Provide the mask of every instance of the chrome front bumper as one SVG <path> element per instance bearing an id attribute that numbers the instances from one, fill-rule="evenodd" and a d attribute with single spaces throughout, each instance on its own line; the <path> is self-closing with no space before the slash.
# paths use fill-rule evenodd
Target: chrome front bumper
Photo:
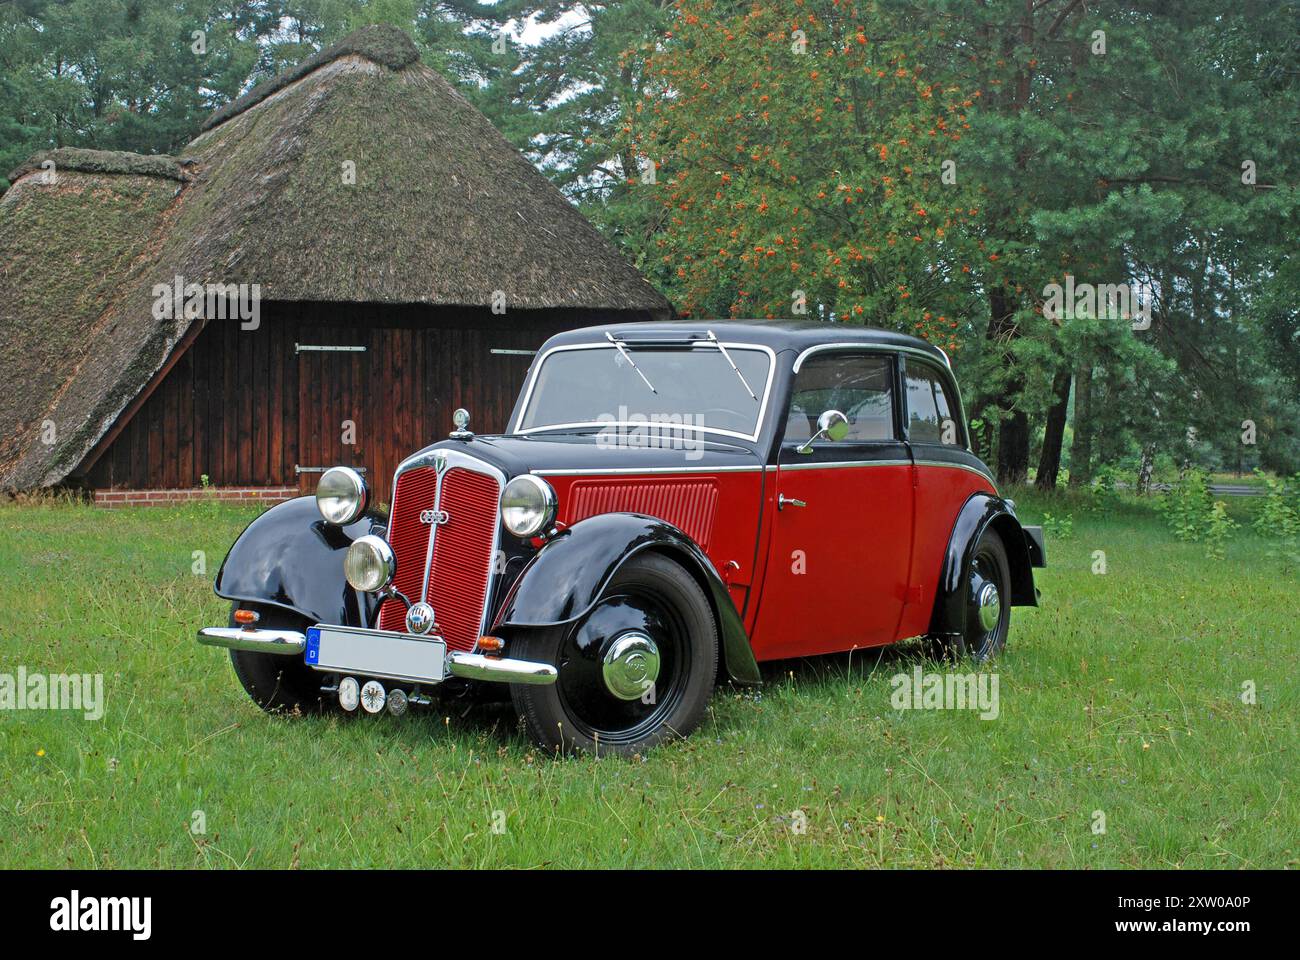
<path id="1" fill-rule="evenodd" d="M 446 653 L 447 674 L 461 678 L 495 682 L 541 685 L 555 683 L 558 673 L 554 666 L 544 663 L 504 658 L 494 658 L 472 653 L 453 651 Z M 287 656 L 304 654 L 307 643 L 305 633 L 289 630 L 257 628 L 206 627 L 198 630 L 198 640 L 201 644 L 243 651 Z"/>
<path id="2" fill-rule="evenodd" d="M 198 630 L 198 643 L 243 651 L 282 655 L 303 655 L 306 647 L 305 633 L 290 630 L 208 627 Z"/>

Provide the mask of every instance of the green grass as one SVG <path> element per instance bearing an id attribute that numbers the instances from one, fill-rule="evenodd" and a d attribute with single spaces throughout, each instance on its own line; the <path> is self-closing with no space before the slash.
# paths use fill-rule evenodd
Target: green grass
<path id="1" fill-rule="evenodd" d="M 637 760 L 551 759 L 530 748 L 507 709 L 481 708 L 464 717 L 278 718 L 260 714 L 240 689 L 224 653 L 193 643 L 197 626 L 225 622 L 227 607 L 210 593 L 210 577 L 251 512 L 211 505 L 112 512 L 68 504 L 0 507 L 0 671 L 103 673 L 107 712 L 97 723 L 66 712 L 0 711 L 0 867 L 545 867 L 809 866 L 1282 867 L 1300 863 L 1300 802 L 1295 791 L 1299 663 L 1295 572 L 1282 574 L 1247 528 L 1238 531 L 1221 562 L 1171 538 L 1147 507 L 1123 502 L 1101 515 L 1079 500 L 1040 501 L 1021 493 L 1022 516 L 1073 516 L 1071 539 L 1049 543 L 1050 568 L 1038 573 L 1044 606 L 1015 612 L 1010 646 L 998 665 L 1001 717 L 987 722 L 966 711 L 893 711 L 889 677 L 919 661 L 916 647 L 779 665 L 761 690 L 718 692 L 705 725 L 690 739 Z M 191 573 L 195 550 L 206 551 L 208 577 Z M 1095 550 L 1106 551 L 1107 574 L 1091 573 Z M 1257 687 L 1255 706 L 1239 699 L 1246 680 Z M 196 809 L 206 818 L 206 834 L 190 832 Z M 1231 506 L 1241 521 L 1255 505 L 1236 500 Z M 1091 832 L 1097 810 L 1105 813 L 1106 833 Z M 494 811 L 504 811 L 504 834 L 492 831 Z M 792 829 L 797 809 L 806 817 L 806 833 Z"/>

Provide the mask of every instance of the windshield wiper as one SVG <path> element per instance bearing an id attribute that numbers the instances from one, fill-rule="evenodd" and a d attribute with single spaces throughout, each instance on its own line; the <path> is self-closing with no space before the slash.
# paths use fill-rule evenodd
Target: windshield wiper
<path id="1" fill-rule="evenodd" d="M 640 370 L 632 359 L 630 354 L 621 342 L 606 330 L 605 335 L 608 341 L 616 347 L 624 358 L 652 392 L 657 395 L 657 390 Z"/>
<path id="2" fill-rule="evenodd" d="M 720 351 L 753 399 L 757 402 L 758 398 L 748 383 L 743 374 L 736 365 L 723 345 L 718 339 L 711 329 L 706 331 L 709 341 L 713 343 Z"/>

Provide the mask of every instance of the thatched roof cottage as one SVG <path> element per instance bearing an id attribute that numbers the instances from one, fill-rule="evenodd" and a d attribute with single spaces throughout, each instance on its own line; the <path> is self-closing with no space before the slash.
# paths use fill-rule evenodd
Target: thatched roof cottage
<path id="1" fill-rule="evenodd" d="M 69 483 L 94 488 L 102 501 L 134 492 L 212 486 L 270 492 L 314 487 L 315 471 L 336 462 L 364 466 L 381 500 L 398 459 L 447 432 L 455 406 L 470 408 L 476 430 L 502 429 L 532 351 L 552 332 L 585 323 L 660 318 L 672 312 L 666 301 L 450 83 L 421 63 L 410 39 L 394 28 L 367 27 L 217 112 L 178 158 L 63 149 L 38 156 L 10 176 L 14 186 L 0 198 L 0 479 L 0 488 L 37 488 Z"/>

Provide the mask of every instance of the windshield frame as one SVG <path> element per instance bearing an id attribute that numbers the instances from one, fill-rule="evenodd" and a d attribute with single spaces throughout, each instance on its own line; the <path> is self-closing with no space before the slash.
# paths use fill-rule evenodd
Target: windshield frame
<path id="1" fill-rule="evenodd" d="M 533 366 L 519 404 L 512 434 L 524 436 L 534 434 L 583 428 L 628 427 L 645 427 L 645 422 L 629 421 L 595 420 L 524 428 L 522 424 L 529 409 L 541 369 L 552 354 L 567 351 L 601 349 L 617 351 L 615 344 L 608 341 L 560 344 L 543 351 Z M 659 429 L 674 429 L 696 433 L 722 436 L 754 443 L 758 441 L 766 423 L 767 413 L 777 369 L 776 352 L 769 346 L 757 343 L 721 341 L 721 345 L 728 350 L 747 350 L 760 351 L 768 356 L 769 365 L 753 433 L 749 434 L 715 427 L 668 423 L 655 424 Z M 707 352 L 720 356 L 717 346 L 718 341 L 701 340 L 690 344 L 667 343 L 660 345 L 645 343 L 624 343 L 634 357 L 637 350 L 653 349 L 678 351 Z"/>

